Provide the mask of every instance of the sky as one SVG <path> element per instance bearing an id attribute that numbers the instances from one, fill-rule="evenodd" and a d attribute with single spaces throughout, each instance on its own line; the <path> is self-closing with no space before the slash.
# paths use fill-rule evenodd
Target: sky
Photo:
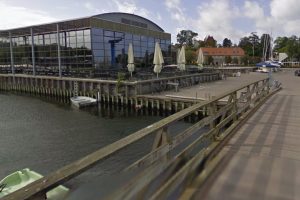
<path id="1" fill-rule="evenodd" d="M 172 34 L 172 42 L 176 44 L 176 36 L 179 31 L 185 29 L 191 30 L 199 34 L 197 39 L 202 40 L 208 35 L 212 35 L 221 44 L 224 38 L 230 38 L 237 45 L 241 37 L 248 36 L 254 31 L 259 35 L 266 33 L 272 34 L 273 37 L 282 36 L 289 36 L 293 35 L 300 36 L 300 0 L 81 0 L 83 1 L 70 0 L 0 0 L 0 30 L 38 24 L 83 17 L 109 12 L 122 12 L 131 13 L 142 16 L 156 23 L 167 32 Z"/>

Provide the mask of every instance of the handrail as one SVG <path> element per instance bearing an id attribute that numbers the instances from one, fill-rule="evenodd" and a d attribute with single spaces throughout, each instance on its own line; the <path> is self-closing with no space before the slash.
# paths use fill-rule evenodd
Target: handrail
<path id="1" fill-rule="evenodd" d="M 0 76 L 5 77 L 15 77 L 32 78 L 37 78 L 41 79 L 41 78 L 53 80 L 57 80 L 76 81 L 83 81 L 95 83 L 106 83 L 115 84 L 118 82 L 114 80 L 104 80 L 88 78 L 84 78 L 80 77 L 81 78 L 65 77 L 45 76 L 38 75 L 36 76 L 25 74 L 0 74 Z M 196 76 L 202 76 L 207 75 L 218 74 L 218 72 L 215 72 L 211 73 L 201 73 L 195 74 L 183 75 L 179 76 L 162 78 L 145 80 L 131 81 L 122 81 L 122 84 L 127 85 L 133 85 L 149 83 L 154 82 L 158 82 L 167 80 L 171 80 L 183 78 L 188 78 Z"/>
<path id="2" fill-rule="evenodd" d="M 256 84 L 268 82 L 268 78 L 264 78 L 249 84 L 244 84 L 236 89 L 233 89 L 216 97 L 211 100 L 205 102 L 201 102 L 194 105 L 178 112 L 132 134 L 126 137 L 104 147 L 54 172 L 30 184 L 11 194 L 6 196 L 3 200 L 23 199 L 27 199 L 40 194 L 44 194 L 51 189 L 59 185 L 80 174 L 93 166 L 98 162 L 116 153 L 129 145 L 134 143 L 151 134 L 155 133 L 193 113 L 197 111 L 201 108 L 211 105 L 217 102 L 225 97 L 235 94 L 239 91 Z M 237 113 L 237 109 L 235 112 Z"/>

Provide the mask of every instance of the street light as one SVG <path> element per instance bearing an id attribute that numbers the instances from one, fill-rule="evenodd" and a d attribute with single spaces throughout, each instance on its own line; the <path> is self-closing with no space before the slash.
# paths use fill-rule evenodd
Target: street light
<path id="1" fill-rule="evenodd" d="M 254 35 L 258 33 L 256 32 L 251 32 L 252 37 L 253 51 L 253 56 L 252 56 L 254 59 L 254 46 L 255 42 Z"/>

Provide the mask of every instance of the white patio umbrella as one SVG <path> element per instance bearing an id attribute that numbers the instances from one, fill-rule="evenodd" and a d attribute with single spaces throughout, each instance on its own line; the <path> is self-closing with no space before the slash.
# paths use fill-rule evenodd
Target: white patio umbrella
<path id="1" fill-rule="evenodd" d="M 198 66 L 198 67 L 201 71 L 203 68 L 204 58 L 203 53 L 201 49 L 200 47 L 197 60 Z"/>
<path id="2" fill-rule="evenodd" d="M 132 43 L 129 43 L 128 54 L 128 62 L 127 66 L 128 70 L 131 74 L 131 78 L 132 76 L 132 72 L 133 72 L 135 67 L 134 63 L 134 59 L 133 48 Z"/>
<path id="3" fill-rule="evenodd" d="M 186 62 L 185 55 L 185 46 L 182 46 L 182 47 L 179 54 L 178 61 L 177 65 L 178 67 L 181 71 L 185 71 L 186 69 L 186 65 L 185 67 Z"/>
<path id="4" fill-rule="evenodd" d="M 178 63 L 179 65 L 179 57 L 181 50 L 180 52 L 180 48 L 178 48 L 177 51 L 177 55 L 176 60 L 177 64 L 177 68 L 179 68 Z"/>
<path id="5" fill-rule="evenodd" d="M 160 73 L 162 69 L 162 65 L 164 62 L 163 56 L 161 50 L 161 49 L 158 42 L 157 41 L 155 45 L 155 49 L 153 63 L 155 65 L 154 68 L 154 73 L 156 73 L 157 74 L 157 78 L 158 78 L 158 73 Z"/>

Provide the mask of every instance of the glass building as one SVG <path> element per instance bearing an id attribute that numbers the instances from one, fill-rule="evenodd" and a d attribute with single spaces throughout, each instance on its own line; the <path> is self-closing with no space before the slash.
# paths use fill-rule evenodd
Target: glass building
<path id="1" fill-rule="evenodd" d="M 170 56 L 171 36 L 156 24 L 149 20 L 136 15 L 124 13 L 107 13 L 89 17 L 40 25 L 32 26 L 0 31 L 0 67 L 11 67 L 13 74 L 15 70 L 24 69 L 35 74 L 36 71 L 48 69 L 59 70 L 60 76 L 62 72 L 69 70 L 96 69 L 125 68 L 127 64 L 127 54 L 129 43 L 133 43 L 135 62 L 138 67 L 150 67 L 152 64 L 155 42 L 159 42 L 166 61 L 167 63 Z"/>

